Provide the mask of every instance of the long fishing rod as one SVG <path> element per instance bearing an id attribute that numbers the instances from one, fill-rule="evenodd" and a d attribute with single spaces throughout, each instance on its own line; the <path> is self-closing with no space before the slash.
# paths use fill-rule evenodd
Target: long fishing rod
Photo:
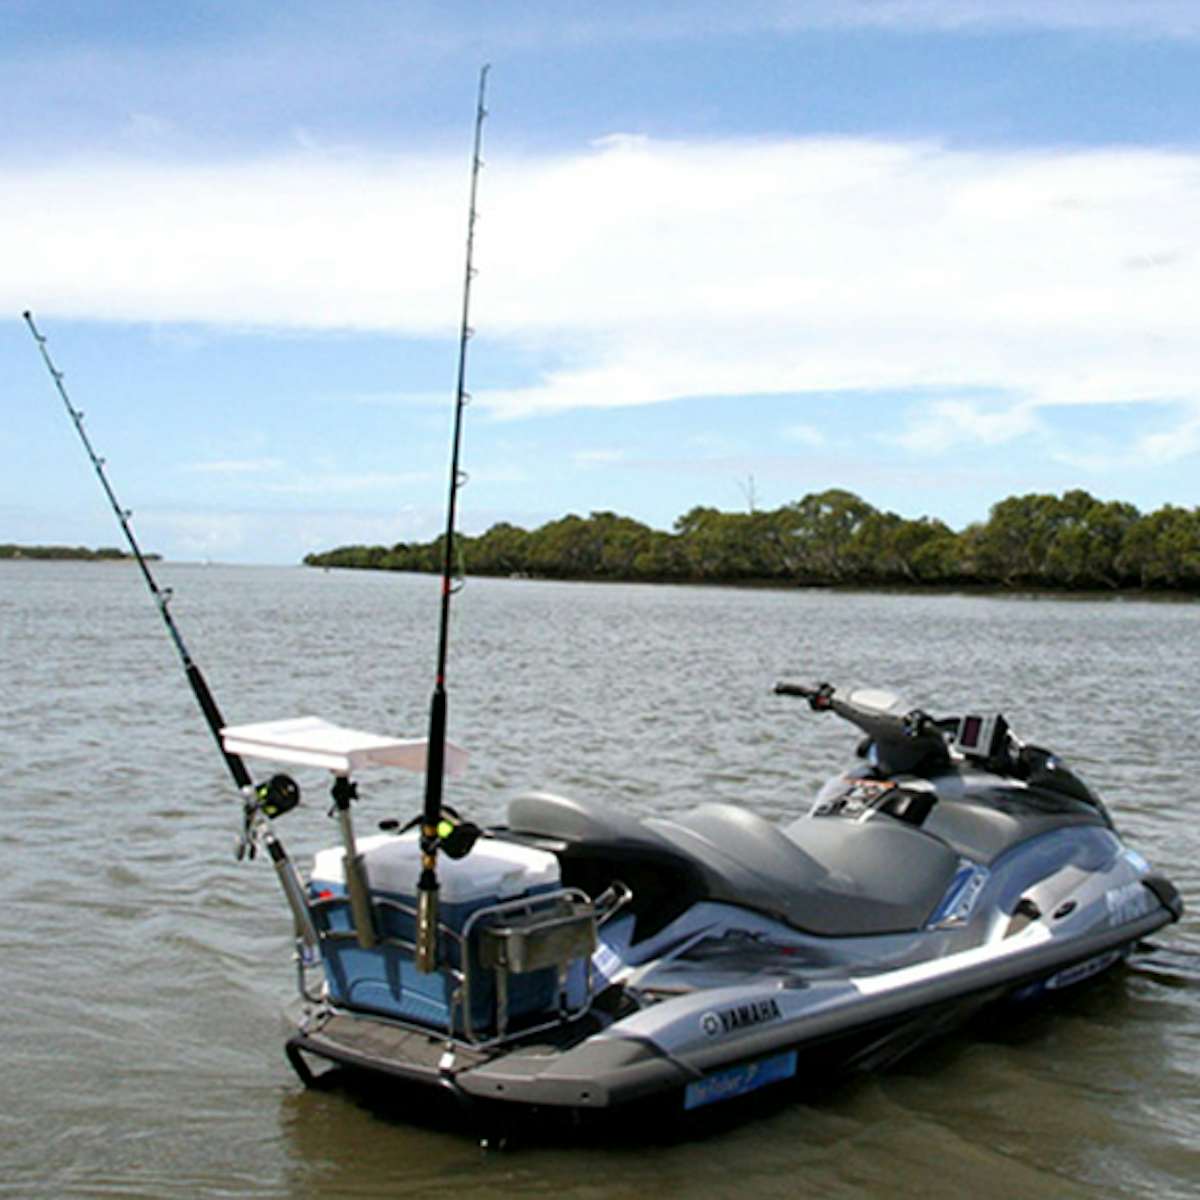
<path id="1" fill-rule="evenodd" d="M 222 743 L 221 732 L 225 722 L 200 670 L 192 658 L 170 612 L 171 589 L 159 589 L 130 524 L 132 512 L 119 503 L 105 470 L 105 460 L 97 455 L 85 430 L 83 422 L 84 413 L 73 406 L 63 383 L 64 373 L 54 365 L 47 348 L 47 338 L 39 332 L 30 311 L 25 311 L 23 315 L 54 383 L 89 457 L 149 590 L 158 608 L 182 662 L 188 681 L 230 773 L 239 789 L 252 788 L 251 777 L 240 756 L 226 751 Z"/>
<path id="2" fill-rule="evenodd" d="M 453 582 L 454 544 L 458 491 L 467 480 L 459 465 L 464 408 L 470 399 L 465 387 L 468 342 L 473 332 L 469 323 L 471 284 L 476 273 L 473 263 L 478 178 L 482 165 L 481 152 L 483 122 L 487 114 L 484 102 L 489 65 L 484 65 L 480 73 L 474 134 L 464 276 L 445 539 L 443 549 L 441 603 L 435 684 L 431 702 L 424 803 L 420 829 L 421 872 L 418 883 L 418 912 L 415 961 L 419 970 L 429 973 L 437 968 L 438 883 L 436 873 L 438 829 L 442 813 L 447 716 L 446 673 L 449 627 L 450 601 L 455 589 Z"/>
<path id="3" fill-rule="evenodd" d="M 298 950 L 297 959 L 303 992 L 304 969 L 315 961 L 318 936 L 309 914 L 303 886 L 292 862 L 271 828 L 270 819 L 291 810 L 299 801 L 299 791 L 291 777 L 279 774 L 256 788 L 241 756 L 226 749 L 221 736 L 226 723 L 204 677 L 189 652 L 169 609 L 171 590 L 159 588 L 130 525 L 132 512 L 120 504 L 105 471 L 105 460 L 97 455 L 83 426 L 83 412 L 73 407 L 63 382 L 64 373 L 56 367 L 49 354 L 46 337 L 40 333 L 29 310 L 23 315 L 47 368 L 79 436 L 183 664 L 185 674 L 229 772 L 242 795 L 244 827 L 237 849 L 237 859 L 255 856 L 256 837 L 262 839 L 293 915 Z"/>

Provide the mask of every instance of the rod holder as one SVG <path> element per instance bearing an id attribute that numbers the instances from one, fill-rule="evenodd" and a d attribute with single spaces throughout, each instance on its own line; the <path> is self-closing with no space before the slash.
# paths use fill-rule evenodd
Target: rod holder
<path id="1" fill-rule="evenodd" d="M 420 972 L 428 974 L 438 970 L 438 893 L 436 884 L 429 888 L 419 887 L 415 954 L 414 958 L 416 967 Z"/>
<path id="2" fill-rule="evenodd" d="M 303 887 L 294 865 L 281 844 L 268 827 L 266 831 L 266 847 L 293 918 L 295 935 L 302 948 L 302 954 L 306 962 L 314 962 L 319 952 L 319 935 L 314 925 Z"/>
<path id="3" fill-rule="evenodd" d="M 337 775 L 334 780 L 332 795 L 342 837 L 344 851 L 343 872 L 358 944 L 362 949 L 372 949 L 378 941 L 366 875 L 362 857 L 357 851 L 350 805 L 357 795 L 357 786 L 347 776 Z"/>

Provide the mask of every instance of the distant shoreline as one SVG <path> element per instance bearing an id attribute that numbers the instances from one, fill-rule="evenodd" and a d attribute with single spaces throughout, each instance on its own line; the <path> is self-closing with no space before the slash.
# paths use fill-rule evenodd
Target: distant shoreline
<path id="1" fill-rule="evenodd" d="M 1098 500 L 1079 488 L 1058 496 L 1032 493 L 1008 498 L 992 506 L 988 520 L 956 532 L 936 517 L 907 518 L 877 509 L 850 491 L 833 487 L 770 511 L 724 512 L 700 505 L 677 519 L 670 533 L 611 511 L 571 514 L 530 531 L 502 521 L 478 537 L 455 533 L 451 569 L 476 575 L 644 583 L 685 583 L 748 586 L 958 591 L 983 589 L 1003 594 L 1022 591 L 1049 594 L 1200 594 L 1200 510 L 1168 505 L 1145 515 L 1126 502 Z M 307 566 L 440 573 L 446 562 L 445 534 L 431 542 L 344 546 L 304 557 Z"/>
<path id="2" fill-rule="evenodd" d="M 47 561 L 96 561 L 113 562 L 134 561 L 132 554 L 113 547 L 90 548 L 81 546 L 0 544 L 0 560 Z M 148 561 L 159 561 L 162 557 L 157 554 L 144 554 Z"/>
<path id="3" fill-rule="evenodd" d="M 468 583 L 474 580 L 505 583 L 551 583 L 569 585 L 603 585 L 641 587 L 730 589 L 748 591 L 805 591 L 844 594 L 915 596 L 959 596 L 971 598 L 1053 601 L 1141 601 L 1157 603 L 1198 603 L 1200 599 L 1196 592 L 1180 588 L 1144 588 L 1132 587 L 1104 588 L 1077 588 L 1013 584 L 1006 586 L 990 583 L 963 581 L 932 584 L 758 580 L 742 579 L 666 579 L 518 574 L 503 575 L 469 571 L 463 577 Z M 435 571 L 335 565 L 319 567 L 324 572 L 403 574 L 421 578 L 436 577 Z M 315 565 L 306 561 L 300 565 L 311 569 Z"/>

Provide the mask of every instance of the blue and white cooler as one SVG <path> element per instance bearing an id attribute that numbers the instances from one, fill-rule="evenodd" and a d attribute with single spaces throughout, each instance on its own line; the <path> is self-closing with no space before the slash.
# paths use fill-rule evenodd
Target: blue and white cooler
<path id="1" fill-rule="evenodd" d="M 365 950 L 355 936 L 345 881 L 343 848 L 335 847 L 316 853 L 309 885 L 310 906 L 319 932 L 329 997 L 335 1004 L 390 1016 L 455 1033 L 467 1032 L 463 1009 L 455 1006 L 455 992 L 465 975 L 463 1006 L 469 1007 L 471 1033 L 478 1035 L 495 1029 L 497 1025 L 555 1011 L 559 975 L 547 967 L 505 979 L 506 1012 L 502 1019 L 497 1012 L 495 974 L 480 961 L 479 934 L 509 915 L 527 912 L 534 920 L 560 890 L 559 863 L 553 854 L 514 842 L 482 838 L 463 859 L 439 858 L 439 970 L 428 974 L 417 970 L 413 955 L 420 853 L 416 831 L 401 835 L 385 834 L 362 839 L 358 843 L 372 903 L 378 943 Z M 473 922 L 474 931 L 464 957 L 463 935 L 473 914 L 502 905 L 504 910 Z"/>
<path id="2" fill-rule="evenodd" d="M 348 807 L 342 812 L 343 845 L 317 852 L 308 886 L 308 913 L 318 933 L 329 998 L 335 1005 L 398 1019 L 479 1041 L 536 1023 L 538 1015 L 559 1015 L 561 1003 L 574 1012 L 586 1006 L 592 979 L 589 962 L 596 943 L 596 913 L 584 894 L 563 888 L 556 856 L 516 841 L 482 836 L 461 860 L 439 855 L 438 971 L 418 972 L 414 959 L 420 851 L 417 833 L 377 835 L 354 842 Z M 395 767 L 421 773 L 427 766 L 428 746 L 425 740 L 400 739 L 342 727 L 313 715 L 223 728 L 221 741 L 227 753 L 328 770 L 340 780 L 365 767 Z M 363 945 L 355 928 L 344 867 L 346 847 L 351 847 L 365 880 L 374 938 Z M 446 771 L 455 776 L 466 766 L 467 753 L 447 740 L 444 747 Z"/>

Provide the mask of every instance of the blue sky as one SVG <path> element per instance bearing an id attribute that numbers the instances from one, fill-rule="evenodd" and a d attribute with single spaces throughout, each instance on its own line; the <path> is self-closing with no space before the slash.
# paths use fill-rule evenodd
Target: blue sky
<path id="1" fill-rule="evenodd" d="M 830 485 L 848 487 L 879 507 L 965 526 L 1010 493 L 1078 487 L 1143 507 L 1199 503 L 1200 343 L 1191 325 L 1200 279 L 1195 213 L 1200 210 L 1200 5 L 1149 0 L 844 0 L 838 3 L 407 3 L 5 2 L 0 5 L 0 289 L 9 317 L 1 322 L 0 541 L 115 544 L 119 534 L 19 314 L 32 308 L 145 545 L 171 558 L 284 563 L 333 544 L 429 539 L 443 521 L 473 107 L 479 64 L 492 62 L 479 226 L 462 528 L 478 533 L 499 519 L 531 526 L 573 511 L 617 510 L 664 529 L 693 505 L 774 507 Z"/>

